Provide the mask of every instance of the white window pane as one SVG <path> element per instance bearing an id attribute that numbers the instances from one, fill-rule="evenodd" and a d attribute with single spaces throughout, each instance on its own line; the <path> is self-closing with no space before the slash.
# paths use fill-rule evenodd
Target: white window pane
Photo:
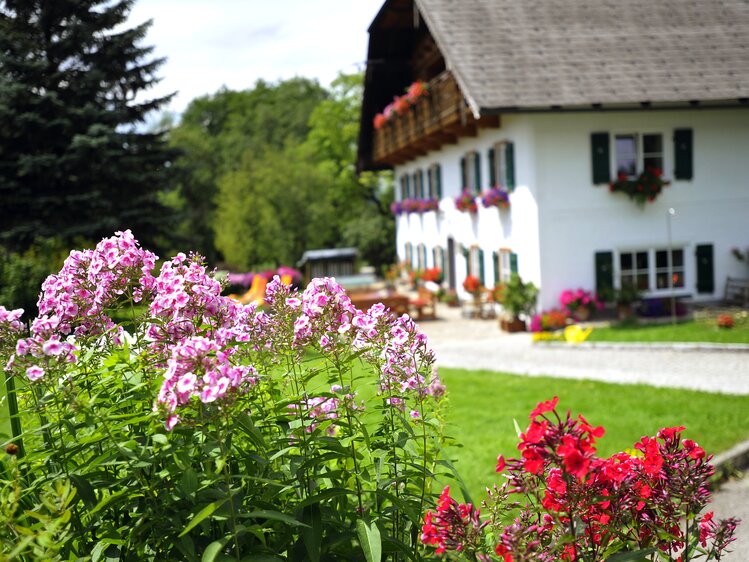
<path id="1" fill-rule="evenodd" d="M 617 174 L 624 174 L 628 176 L 636 175 L 637 165 L 637 148 L 635 135 L 617 135 L 615 138 L 615 146 L 616 168 Z"/>

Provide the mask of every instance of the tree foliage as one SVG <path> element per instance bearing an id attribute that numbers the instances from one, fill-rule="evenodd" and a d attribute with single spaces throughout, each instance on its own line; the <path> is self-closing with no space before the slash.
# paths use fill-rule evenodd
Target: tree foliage
<path id="1" fill-rule="evenodd" d="M 178 161 L 179 199 L 172 203 L 183 219 L 177 235 L 213 260 L 221 258 L 233 267 L 246 269 L 259 266 L 295 263 L 306 249 L 351 245 L 358 246 L 365 260 L 378 265 L 392 260 L 394 241 L 393 222 L 388 210 L 387 176 L 367 175 L 357 177 L 354 166 L 361 94 L 361 75 L 340 76 L 329 92 L 307 79 L 297 78 L 270 85 L 261 81 L 253 89 L 240 92 L 226 90 L 192 101 L 179 126 L 172 131 L 171 142 L 183 153 Z"/>
<path id="2" fill-rule="evenodd" d="M 56 236 L 68 241 L 78 237 L 94 238 L 124 227 L 132 228 L 143 239 L 153 241 L 166 220 L 156 192 L 168 186 L 170 156 L 162 134 L 138 132 L 137 127 L 148 113 L 161 107 L 170 96 L 135 102 L 135 96 L 156 82 L 155 73 L 164 60 L 150 57 L 152 48 L 140 46 L 150 22 L 122 30 L 134 0 L 88 0 L 51 2 L 43 0 L 6 0 L 0 3 L 0 213 L 4 217 L 0 237 L 6 245 L 17 249 L 29 246 L 37 236 Z"/>

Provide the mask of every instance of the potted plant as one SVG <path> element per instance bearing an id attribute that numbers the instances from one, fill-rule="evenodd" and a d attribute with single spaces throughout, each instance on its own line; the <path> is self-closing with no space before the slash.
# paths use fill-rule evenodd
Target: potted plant
<path id="1" fill-rule="evenodd" d="M 639 291 L 634 285 L 629 285 L 615 290 L 615 300 L 617 308 L 617 315 L 620 320 L 626 320 L 631 319 L 634 315 L 634 309 L 633 304 L 638 301 L 639 301 L 641 296 Z"/>
<path id="2" fill-rule="evenodd" d="M 602 304 L 596 295 L 586 290 L 579 288 L 576 290 L 566 290 L 561 293 L 559 301 L 562 307 L 565 309 L 579 321 L 584 321 L 588 320 L 592 311 L 596 308 L 602 308 Z"/>
<path id="3" fill-rule="evenodd" d="M 455 198 L 455 206 L 458 211 L 471 213 L 475 213 L 478 211 L 478 207 L 475 196 L 471 192 L 468 188 L 465 188 L 460 195 Z"/>
<path id="4" fill-rule="evenodd" d="M 509 316 L 500 320 L 500 325 L 503 330 L 510 332 L 525 331 L 526 327 L 525 320 L 521 319 L 521 315 L 530 316 L 536 304 L 538 290 L 532 282 L 523 282 L 519 275 L 513 274 L 508 282 L 495 287 L 494 294 L 494 299 L 501 304 L 503 308 Z"/>

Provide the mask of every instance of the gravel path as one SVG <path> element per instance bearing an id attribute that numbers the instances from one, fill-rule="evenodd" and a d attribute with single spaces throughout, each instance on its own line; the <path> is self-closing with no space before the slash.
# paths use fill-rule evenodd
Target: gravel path
<path id="1" fill-rule="evenodd" d="M 749 353 L 737 351 L 717 351 L 670 349 L 611 349 L 591 348 L 581 349 L 533 344 L 530 334 L 507 334 L 500 331 L 496 320 L 476 320 L 461 318 L 459 310 L 440 306 L 438 310 L 439 320 L 422 322 L 420 326 L 435 351 L 438 366 L 472 369 L 484 369 L 536 376 L 545 375 L 567 378 L 591 379 L 619 383 L 642 383 L 658 386 L 687 388 L 705 391 L 738 394 L 749 394 Z M 715 495 L 711 508 L 719 519 L 735 515 L 743 520 L 737 531 L 737 540 L 732 546 L 733 551 L 721 560 L 728 562 L 749 562 L 749 473 L 742 478 L 726 482 Z"/>
<path id="2" fill-rule="evenodd" d="M 749 354 L 745 351 L 717 351 L 670 349 L 577 349 L 573 346 L 563 347 L 532 343 L 530 334 L 507 334 L 500 331 L 496 320 L 477 320 L 461 318 L 459 309 L 440 307 L 438 311 L 440 320 L 422 322 L 420 327 L 428 336 L 440 366 L 473 369 L 483 369 L 531 375 L 549 375 L 558 377 L 590 379 L 621 383 L 644 383 L 656 386 L 675 387 L 736 394 L 749 394 Z"/>

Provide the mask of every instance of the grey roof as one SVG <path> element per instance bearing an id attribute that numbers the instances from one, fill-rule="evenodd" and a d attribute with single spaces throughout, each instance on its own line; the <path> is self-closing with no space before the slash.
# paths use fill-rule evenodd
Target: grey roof
<path id="1" fill-rule="evenodd" d="M 474 112 L 514 108 L 548 108 L 554 106 L 732 100 L 749 97 L 749 0 L 415 0 L 419 10 Z"/>
<path id="2" fill-rule="evenodd" d="M 334 248 L 310 250 L 304 252 L 301 259 L 298 261 L 297 266 L 301 266 L 309 261 L 316 261 L 330 259 L 355 258 L 358 254 L 357 248 L 351 247 L 346 248 Z"/>

